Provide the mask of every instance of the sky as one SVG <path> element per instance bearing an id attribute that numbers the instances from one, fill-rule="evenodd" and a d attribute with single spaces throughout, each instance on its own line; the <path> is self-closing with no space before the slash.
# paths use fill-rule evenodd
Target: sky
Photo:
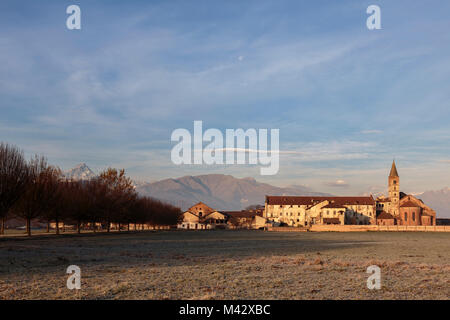
<path id="1" fill-rule="evenodd" d="M 109 166 L 123 168 L 136 180 L 148 181 L 192 175 L 215 173 L 231 174 L 236 177 L 249 177 L 278 186 L 303 185 L 315 190 L 341 195 L 385 191 L 392 159 L 396 160 L 403 192 L 421 192 L 450 186 L 450 34 L 450 1 L 217 1 L 213 0 L 197 1 L 45 1 L 1 0 L 0 8 L 0 140 L 17 145 L 29 156 L 36 153 L 46 155 L 50 162 L 66 170 L 84 161 L 96 172 Z M 214 166 L 173 164 L 169 155 L 174 144 L 170 139 L 174 129 L 184 128 L 192 132 L 194 120 L 201 120 L 205 129 L 280 129 L 280 168 L 277 175 L 260 176 L 260 166 L 240 165 Z M 381 30 L 370 30 L 366 27 L 367 7 L 373 3 L 381 8 Z M 74 3 L 81 8 L 81 30 L 68 30 L 66 8 Z"/>

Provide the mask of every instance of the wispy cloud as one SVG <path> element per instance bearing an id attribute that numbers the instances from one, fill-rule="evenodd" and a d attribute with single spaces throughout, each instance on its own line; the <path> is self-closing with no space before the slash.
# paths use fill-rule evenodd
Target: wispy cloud
<path id="1" fill-rule="evenodd" d="M 339 179 L 339 180 L 334 181 L 330 182 L 326 182 L 323 184 L 330 187 L 347 188 L 351 185 L 344 180 Z"/>
<path id="2" fill-rule="evenodd" d="M 362 130 L 361 133 L 364 134 L 380 134 L 384 132 L 381 130 Z"/>
<path id="3" fill-rule="evenodd" d="M 79 162 L 93 162 L 94 167 L 112 163 L 132 170 L 134 176 L 161 177 L 219 170 L 238 175 L 253 174 L 252 168 L 241 167 L 211 168 L 174 167 L 170 161 L 170 132 L 177 127 L 190 128 L 194 119 L 201 119 L 211 128 L 280 128 L 280 173 L 272 182 L 283 184 L 299 179 L 304 183 L 324 187 L 323 181 L 346 180 L 350 192 L 377 178 L 391 158 L 405 159 L 404 167 L 420 166 L 423 181 L 442 184 L 450 175 L 430 168 L 428 163 L 440 160 L 439 171 L 446 166 L 450 157 L 448 122 L 450 118 L 448 82 L 450 71 L 450 35 L 439 31 L 450 27 L 448 19 L 442 15 L 450 5 L 441 3 L 441 7 L 419 4 L 408 11 L 409 19 L 415 21 L 414 27 L 397 19 L 380 33 L 365 30 L 361 7 L 349 1 L 329 2 L 325 5 L 292 1 L 261 1 L 237 5 L 228 2 L 210 1 L 199 11 L 189 4 L 160 2 L 129 2 L 120 5 L 102 1 L 88 2 L 80 1 L 86 20 L 81 31 L 74 33 L 55 26 L 50 18 L 61 14 L 59 6 L 46 2 L 31 8 L 18 8 L 13 1 L 7 1 L 0 13 L 0 111 L 0 132 L 3 139 L 16 143 L 30 152 L 47 153 L 52 160 L 64 168 Z M 403 3 L 383 2 L 382 7 L 392 16 L 404 14 Z M 236 150 L 236 152 L 253 152 L 257 150 Z"/>

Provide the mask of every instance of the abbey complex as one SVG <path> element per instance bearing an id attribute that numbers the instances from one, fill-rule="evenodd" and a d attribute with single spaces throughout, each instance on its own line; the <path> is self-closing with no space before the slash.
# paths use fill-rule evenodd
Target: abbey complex
<path id="1" fill-rule="evenodd" d="M 394 160 L 388 179 L 388 197 L 382 196 L 375 199 L 371 196 L 326 197 L 320 196 L 266 196 L 264 209 L 260 209 L 236 212 L 217 211 L 200 202 L 188 209 L 183 215 L 183 221 L 177 227 L 184 229 L 245 228 L 259 229 L 270 226 L 310 227 L 314 225 L 374 225 L 391 226 L 395 225 L 404 226 L 436 226 L 436 213 L 421 200 L 411 195 L 406 194 L 400 191 L 400 178 Z"/>
<path id="2" fill-rule="evenodd" d="M 375 199 L 371 196 L 365 197 L 342 197 L 266 196 L 264 215 L 267 220 L 293 226 L 300 226 L 307 227 L 315 224 L 366 225 L 372 224 L 385 225 L 404 225 L 415 226 L 422 225 L 429 226 L 436 225 L 436 213 L 419 199 L 412 195 L 408 195 L 400 191 L 400 179 L 394 160 L 388 179 L 388 197 L 379 197 Z"/>

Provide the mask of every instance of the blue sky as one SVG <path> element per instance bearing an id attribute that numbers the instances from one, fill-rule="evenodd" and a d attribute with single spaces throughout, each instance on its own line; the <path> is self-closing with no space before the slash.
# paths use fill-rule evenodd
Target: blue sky
<path id="1" fill-rule="evenodd" d="M 0 139 L 20 146 L 28 154 L 46 154 L 51 162 L 67 170 L 82 161 L 98 171 L 108 166 L 123 167 L 135 179 L 151 181 L 164 178 L 210 173 L 223 173 L 241 177 L 253 176 L 258 180 L 281 186 L 297 184 L 336 194 L 357 194 L 384 189 L 392 158 L 397 161 L 405 192 L 417 192 L 450 186 L 450 54 L 450 1 L 100 1 L 3 1 L 0 5 Z M 193 130 L 193 120 L 202 120 L 205 128 L 279 128 L 281 153 L 279 174 L 273 176 L 259 176 L 259 166 L 175 166 L 170 162 L 171 132 L 178 127 Z M 66 6 L 78 3 L 82 12 L 82 29 L 71 31 L 66 28 Z M 366 7 L 372 3 L 381 7 L 382 30 L 369 31 L 366 27 Z"/>

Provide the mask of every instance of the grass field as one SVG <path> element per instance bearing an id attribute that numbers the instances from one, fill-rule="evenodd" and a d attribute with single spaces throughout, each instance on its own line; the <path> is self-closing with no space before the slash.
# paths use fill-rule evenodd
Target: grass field
<path id="1" fill-rule="evenodd" d="M 450 299 L 450 233 L 417 232 L 391 233 L 375 232 L 353 233 L 285 233 L 254 231 L 155 231 L 116 234 L 97 234 L 50 236 L 39 235 L 30 239 L 19 237 L 0 238 L 0 299 Z M 71 264 L 79 265 L 82 273 L 82 290 L 67 290 L 66 285 L 66 268 Z M 366 268 L 374 264 L 381 267 L 382 290 L 369 290 L 366 285 L 367 277 Z"/>

